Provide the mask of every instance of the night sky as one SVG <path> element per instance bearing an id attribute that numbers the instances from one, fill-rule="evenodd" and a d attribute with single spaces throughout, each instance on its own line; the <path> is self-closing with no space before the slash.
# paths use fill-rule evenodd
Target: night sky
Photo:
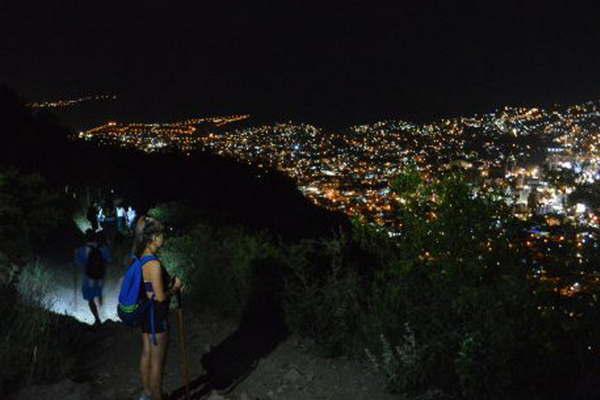
<path id="1" fill-rule="evenodd" d="M 31 101 L 99 93 L 115 93 L 129 100 L 131 109 L 159 117 L 164 114 L 203 115 L 214 113 L 248 112 L 274 119 L 289 118 L 325 123 L 358 122 L 388 117 L 421 119 L 491 110 L 499 105 L 568 103 L 600 97 L 600 11 L 565 2 L 562 6 L 551 6 L 546 2 L 487 2 L 458 6 L 447 0 L 440 6 L 424 1 L 403 1 L 394 6 L 377 6 L 372 2 L 349 1 L 335 5 L 312 5 L 308 2 L 243 3 L 198 1 L 196 5 L 184 6 L 165 1 L 134 5 L 122 3 L 92 7 L 92 2 L 47 2 L 17 6 L 0 5 L 0 79 Z"/>

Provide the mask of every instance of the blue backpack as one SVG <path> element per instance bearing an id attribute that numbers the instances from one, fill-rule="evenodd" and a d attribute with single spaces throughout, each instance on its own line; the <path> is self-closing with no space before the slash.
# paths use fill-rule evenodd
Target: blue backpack
<path id="1" fill-rule="evenodd" d="M 152 334 L 152 341 L 156 344 L 154 321 L 154 306 L 153 295 L 152 299 L 148 299 L 145 293 L 144 287 L 142 267 L 149 261 L 158 260 L 156 256 L 149 255 L 138 259 L 137 256 L 127 270 L 122 283 L 119 296 L 119 302 L 117 308 L 117 313 L 122 322 L 127 326 L 136 327 L 141 326 L 148 312 L 150 312 L 150 319 Z"/>

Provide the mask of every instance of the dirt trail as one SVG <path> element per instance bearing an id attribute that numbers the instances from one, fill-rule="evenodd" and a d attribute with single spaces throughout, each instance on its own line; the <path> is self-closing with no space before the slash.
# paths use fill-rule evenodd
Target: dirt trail
<path id="1" fill-rule="evenodd" d="M 311 342 L 291 336 L 276 347 L 274 351 L 259 360 L 255 369 L 229 393 L 220 398 L 214 395 L 213 399 L 285 399 L 289 400 L 316 399 L 346 400 L 351 399 L 391 400 L 395 397 L 383 391 L 383 382 L 363 365 L 347 359 L 326 359 L 316 355 L 314 346 Z M 122 400 L 137 399 L 141 391 L 138 369 L 138 362 L 141 349 L 141 340 L 139 331 L 113 321 L 107 321 L 94 331 L 90 325 L 81 325 L 85 331 L 86 350 L 80 357 L 78 370 L 70 378 L 90 391 L 87 395 L 69 397 L 69 400 Z M 205 374 L 200 359 L 212 346 L 216 346 L 237 330 L 237 323 L 208 315 L 194 315 L 186 310 L 184 320 L 187 332 L 186 345 L 188 351 L 190 375 L 193 379 Z M 171 332 L 164 378 L 164 391 L 169 392 L 182 386 L 177 325 L 173 311 L 170 316 Z M 33 395 L 15 398 L 21 400 L 38 399 L 40 394 L 57 391 L 42 387 Z"/>
<path id="2" fill-rule="evenodd" d="M 383 390 L 383 382 L 364 365 L 345 359 L 327 359 L 317 356 L 311 343 L 292 336 L 283 341 L 269 354 L 259 360 L 255 369 L 229 393 L 223 396 L 228 399 L 327 399 L 338 400 L 357 399 L 386 400 L 396 398 Z M 116 322 L 116 301 L 123 268 L 117 260 L 109 267 L 104 292 L 105 298 L 102 313 L 104 324 L 95 331 L 88 325 L 82 325 L 83 329 L 91 330 L 86 336 L 86 353 L 81 355 L 80 366 L 74 376 L 70 377 L 80 385 L 87 385 L 92 394 L 85 399 L 114 400 L 137 399 L 141 391 L 138 368 L 138 362 L 141 349 L 141 338 L 138 330 L 126 327 Z M 65 313 L 87 323 L 93 320 L 80 291 L 80 272 L 72 266 L 71 252 L 57 249 L 56 254 L 45 256 L 44 263 L 53 276 L 53 288 L 47 299 L 52 301 L 51 309 L 56 312 Z M 237 323 L 210 315 L 194 315 L 186 309 L 184 315 L 187 334 L 186 343 L 190 363 L 189 368 L 192 379 L 204 374 L 201 358 L 209 349 L 209 345 L 216 346 L 237 330 Z M 182 386 L 177 326 L 174 311 L 170 316 L 171 336 L 164 377 L 164 390 L 169 392 Z"/>
<path id="3" fill-rule="evenodd" d="M 141 336 L 139 330 L 130 328 L 108 320 L 90 338 L 87 354 L 82 357 L 82 366 L 78 380 L 90 382 L 95 393 L 102 393 L 103 397 L 117 400 L 124 399 L 135 399 L 141 392 L 141 386 L 138 369 L 141 346 Z M 199 376 L 204 372 L 200 363 L 200 357 L 206 350 L 207 345 L 223 338 L 235 327 L 222 321 L 211 320 L 202 317 L 202 326 L 198 319 L 187 317 L 185 322 L 188 333 L 186 345 L 190 359 L 189 371 L 192 377 Z M 171 328 L 169 350 L 167 356 L 164 379 L 164 391 L 169 392 L 183 385 L 180 366 L 179 353 L 175 316 L 172 312 L 170 318 Z"/>
<path id="4" fill-rule="evenodd" d="M 227 399 L 327 399 L 338 400 L 357 399 L 390 400 L 396 397 L 384 392 L 381 380 L 362 365 L 347 359 L 328 359 L 316 356 L 310 343 L 295 337 L 291 337 L 282 343 L 268 356 L 260 360 L 255 370 L 229 393 L 222 395 Z M 93 345 L 84 356 L 78 380 L 91 383 L 93 393 L 97 394 L 99 399 L 113 399 L 117 400 L 136 399 L 141 391 L 138 372 L 138 361 L 141 347 L 139 331 L 108 321 L 94 335 Z M 210 345 L 216 345 L 236 329 L 235 323 L 208 316 L 193 316 L 188 312 L 185 321 L 188 336 L 186 342 L 190 363 L 189 367 L 192 379 L 204 373 L 200 360 Z M 164 389 L 168 393 L 182 385 L 175 314 L 171 314 L 171 337 L 164 378 Z"/>

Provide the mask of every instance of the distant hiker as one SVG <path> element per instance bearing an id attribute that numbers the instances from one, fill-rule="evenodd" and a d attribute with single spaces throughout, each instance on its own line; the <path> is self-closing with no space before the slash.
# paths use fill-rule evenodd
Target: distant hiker
<path id="1" fill-rule="evenodd" d="M 126 212 L 126 220 L 128 228 L 131 229 L 133 228 L 133 225 L 135 221 L 136 215 L 136 211 L 130 206 L 129 206 Z"/>
<path id="2" fill-rule="evenodd" d="M 168 342 L 168 314 L 170 298 L 182 288 L 182 282 L 176 277 L 171 278 L 156 256 L 156 252 L 164 244 L 163 225 L 158 221 L 149 217 L 141 217 L 136 226 L 134 248 L 135 257 L 140 261 L 143 277 L 144 293 L 153 305 L 145 315 L 141 324 L 143 346 L 140 361 L 140 371 L 144 392 L 141 399 L 162 400 L 162 380 L 163 368 Z"/>
<path id="3" fill-rule="evenodd" d="M 136 222 L 134 228 L 134 224 L 132 221 L 130 229 L 132 229 L 134 238 L 130 251 L 126 253 L 123 257 L 122 261 L 125 268 L 129 268 L 137 259 L 136 254 L 137 243 L 136 238 L 140 237 L 143 233 L 144 225 L 145 227 L 144 221 L 145 217 L 141 216 Z"/>
<path id="4" fill-rule="evenodd" d="M 124 207 L 120 206 L 116 207 L 116 215 L 117 231 L 122 234 L 125 233 L 126 223 L 126 212 Z"/>
<path id="5" fill-rule="evenodd" d="M 110 206 L 105 208 L 104 220 L 102 224 L 103 231 L 107 242 L 108 246 L 113 246 L 115 241 L 117 230 L 117 220 L 115 210 L 115 208 Z"/>
<path id="6" fill-rule="evenodd" d="M 106 246 L 102 246 L 96 233 L 90 229 L 86 231 L 86 243 L 75 251 L 75 264 L 81 268 L 83 272 L 82 285 L 82 293 L 83 297 L 88 303 L 90 310 L 94 317 L 95 325 L 101 324 L 98 310 L 102 303 L 102 292 L 106 270 L 106 265 L 111 262 L 111 255 Z"/>
<path id="7" fill-rule="evenodd" d="M 87 211 L 87 215 L 86 216 L 91 226 L 91 228 L 95 233 L 98 229 L 98 211 L 95 205 L 96 204 L 91 203 Z"/>
<path id="8" fill-rule="evenodd" d="M 97 208 L 98 210 L 97 219 L 99 223 L 99 225 L 101 228 L 104 221 L 105 217 L 103 207 L 99 206 Z"/>

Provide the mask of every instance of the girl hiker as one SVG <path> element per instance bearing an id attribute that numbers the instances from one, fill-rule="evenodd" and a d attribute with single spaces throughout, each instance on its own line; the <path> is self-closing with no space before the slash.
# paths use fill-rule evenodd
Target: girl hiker
<path id="1" fill-rule="evenodd" d="M 140 361 L 140 372 L 144 391 L 139 400 L 163 400 L 162 387 L 162 379 L 163 369 L 168 343 L 168 314 L 170 297 L 182 289 L 182 282 L 176 277 L 171 278 L 156 256 L 157 251 L 163 244 L 164 238 L 163 233 L 164 229 L 161 223 L 151 217 L 141 217 L 136 226 L 134 249 L 134 255 L 139 259 L 145 258 L 150 260 L 142 264 L 142 269 L 145 295 L 154 302 L 154 307 L 149 310 L 142 323 L 142 351 Z"/>

